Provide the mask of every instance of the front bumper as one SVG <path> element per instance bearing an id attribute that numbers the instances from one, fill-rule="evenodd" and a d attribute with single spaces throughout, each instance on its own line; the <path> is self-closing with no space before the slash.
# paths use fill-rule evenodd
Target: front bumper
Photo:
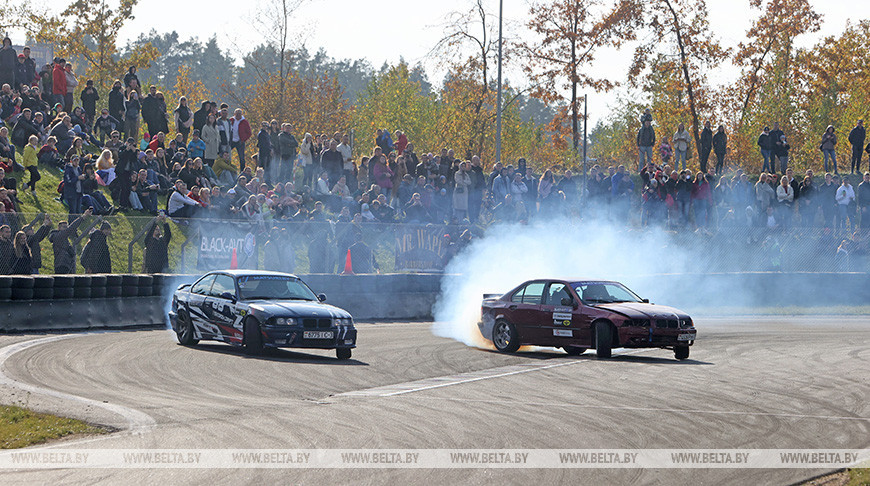
<path id="1" fill-rule="evenodd" d="M 695 328 L 674 329 L 670 328 L 642 327 L 623 327 L 619 329 L 621 347 L 631 348 L 658 347 L 670 348 L 680 346 L 692 346 L 697 336 L 697 332 Z"/>
<path id="2" fill-rule="evenodd" d="M 309 348 L 318 349 L 356 348 L 357 331 L 355 327 L 339 326 L 326 329 L 311 330 L 298 327 L 263 327 L 264 346 L 275 347 Z M 310 336 L 306 337 L 306 332 L 322 333 L 314 337 Z M 331 333 L 331 337 L 323 337 L 323 333 Z"/>

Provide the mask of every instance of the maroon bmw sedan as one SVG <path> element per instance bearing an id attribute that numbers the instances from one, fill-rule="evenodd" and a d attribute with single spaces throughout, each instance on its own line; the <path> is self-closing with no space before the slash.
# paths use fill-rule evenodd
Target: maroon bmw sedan
<path id="1" fill-rule="evenodd" d="M 482 318 L 478 325 L 483 337 L 492 342 L 496 349 L 502 352 L 514 352 L 524 345 L 561 347 L 570 355 L 578 355 L 590 348 L 596 349 L 598 357 L 609 358 L 613 348 L 652 348 L 673 349 L 676 359 L 683 360 L 689 358 L 689 350 L 696 337 L 696 330 L 691 319 L 686 313 L 674 308 L 650 303 L 618 282 L 593 280 L 530 280 L 501 296 L 486 294 L 482 304 Z"/>

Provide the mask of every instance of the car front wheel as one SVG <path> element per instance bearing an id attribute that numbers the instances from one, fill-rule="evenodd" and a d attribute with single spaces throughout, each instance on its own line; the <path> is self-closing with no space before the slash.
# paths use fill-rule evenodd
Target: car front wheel
<path id="1" fill-rule="evenodd" d="M 247 355 L 257 356 L 262 354 L 264 349 L 262 335 L 259 324 L 254 318 L 249 318 L 245 321 L 244 330 L 244 335 L 245 351 Z"/>
<path id="2" fill-rule="evenodd" d="M 596 322 L 596 353 L 599 358 L 610 358 L 612 354 L 612 328 L 609 322 L 602 321 Z"/>
<path id="3" fill-rule="evenodd" d="M 682 360 L 688 359 L 690 352 L 689 346 L 678 346 L 674 348 L 675 359 L 683 361 Z"/>
<path id="4" fill-rule="evenodd" d="M 515 326 L 510 322 L 503 320 L 498 320 L 493 327 L 493 333 L 492 340 L 494 345 L 498 351 L 508 353 L 516 352 L 520 346 L 517 332 Z"/>
<path id="5" fill-rule="evenodd" d="M 336 353 L 337 359 L 342 360 L 346 360 L 351 358 L 352 354 L 352 349 L 350 348 L 336 348 Z"/>
<path id="6" fill-rule="evenodd" d="M 176 333 L 179 344 L 186 346 L 192 346 L 198 344 L 199 340 L 194 337 L 195 335 L 192 322 L 186 312 L 180 311 L 177 315 L 177 328 Z"/>

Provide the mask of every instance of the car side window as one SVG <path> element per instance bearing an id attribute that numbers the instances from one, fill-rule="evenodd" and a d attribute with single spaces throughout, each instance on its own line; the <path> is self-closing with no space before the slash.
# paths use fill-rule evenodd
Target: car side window
<path id="1" fill-rule="evenodd" d="M 191 288 L 191 293 L 202 295 L 208 295 L 213 283 L 215 279 L 215 275 L 209 275 L 204 277 L 195 283 Z"/>
<path id="2" fill-rule="evenodd" d="M 528 304 L 532 304 L 536 305 L 541 304 L 545 285 L 543 282 L 534 282 L 525 286 L 521 291 L 514 295 L 513 301 Z M 518 301 L 517 298 L 518 296 L 521 296 Z"/>
<path id="3" fill-rule="evenodd" d="M 220 297 L 224 293 L 229 293 L 235 296 L 236 294 L 234 280 L 231 276 L 225 275 L 218 275 L 215 279 L 210 294 L 215 297 Z"/>
<path id="4" fill-rule="evenodd" d="M 561 283 L 551 283 L 547 293 L 546 304 L 544 305 L 556 306 L 573 305 L 573 299 L 570 294 L 566 285 Z"/>

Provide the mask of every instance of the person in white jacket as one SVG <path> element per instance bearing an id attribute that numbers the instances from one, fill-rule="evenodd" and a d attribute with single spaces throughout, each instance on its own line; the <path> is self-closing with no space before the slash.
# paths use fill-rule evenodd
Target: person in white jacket
<path id="1" fill-rule="evenodd" d="M 792 212 L 792 206 L 794 198 L 794 190 L 790 184 L 787 176 L 782 176 L 780 183 L 776 190 L 776 194 L 782 226 L 787 229 L 790 225 Z"/>
<path id="2" fill-rule="evenodd" d="M 177 218 L 189 218 L 193 217 L 195 208 L 200 205 L 197 201 L 187 196 L 187 189 L 186 184 L 180 180 L 175 183 L 175 189 L 170 196 L 167 209 L 170 217 Z"/>
<path id="3" fill-rule="evenodd" d="M 856 197 L 854 189 L 849 182 L 848 178 L 844 177 L 841 186 L 837 189 L 836 196 L 836 200 L 838 204 L 839 214 L 839 219 L 836 225 L 837 229 L 846 229 L 846 219 L 850 216 L 850 206 Z M 854 215 L 853 217 L 852 225 L 854 228 Z"/>
<path id="4" fill-rule="evenodd" d="M 680 123 L 678 129 L 673 136 L 673 146 L 675 158 L 674 161 L 674 168 L 678 168 L 681 160 L 682 162 L 682 170 L 686 169 L 687 154 L 691 137 L 689 133 L 685 128 L 684 124 Z"/>

